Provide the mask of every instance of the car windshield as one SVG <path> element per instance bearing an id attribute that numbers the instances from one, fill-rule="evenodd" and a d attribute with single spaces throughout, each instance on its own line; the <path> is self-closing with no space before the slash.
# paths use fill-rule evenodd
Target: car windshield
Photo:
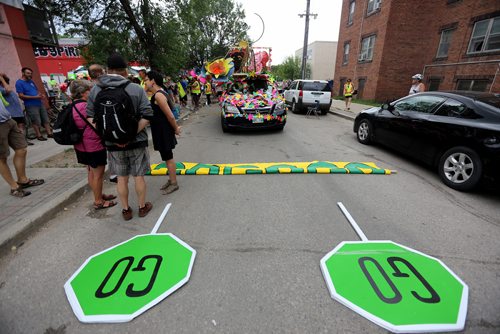
<path id="1" fill-rule="evenodd" d="M 305 82 L 304 81 L 302 90 L 309 91 L 330 91 L 328 87 L 328 83 L 318 82 Z"/>
<path id="2" fill-rule="evenodd" d="M 242 81 L 238 81 L 231 85 L 229 92 L 230 94 L 238 93 L 253 94 L 262 89 L 264 92 L 270 92 L 270 89 L 272 89 L 272 86 L 268 84 L 267 80 L 258 78 L 254 79 L 249 78 Z"/>

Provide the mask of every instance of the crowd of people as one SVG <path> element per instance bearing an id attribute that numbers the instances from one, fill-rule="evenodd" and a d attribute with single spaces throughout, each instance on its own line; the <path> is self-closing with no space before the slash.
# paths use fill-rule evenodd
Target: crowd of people
<path id="1" fill-rule="evenodd" d="M 93 209 L 98 210 L 110 208 L 120 204 L 123 220 L 133 219 L 134 211 L 129 201 L 129 178 L 134 179 L 134 187 L 137 197 L 138 217 L 145 217 L 151 210 L 153 206 L 147 199 L 147 187 L 144 176 L 150 171 L 150 161 L 148 147 L 148 133 L 145 127 L 150 126 L 154 151 L 158 151 L 168 170 L 167 181 L 158 189 L 164 194 L 169 194 L 179 189 L 176 174 L 176 164 L 172 154 L 182 129 L 177 123 L 180 106 L 187 107 L 187 95 L 191 94 L 194 112 L 200 107 L 200 96 L 204 93 L 207 97 L 207 104 L 211 103 L 211 96 L 214 89 L 210 80 L 202 84 L 199 78 L 183 76 L 176 82 L 156 71 L 139 70 L 138 77 L 129 76 L 127 72 L 127 62 L 118 54 L 113 54 L 107 60 L 106 67 L 98 64 L 91 65 L 88 69 L 88 77 L 77 78 L 68 83 L 66 89 L 71 98 L 71 111 L 75 125 L 81 131 L 82 140 L 74 145 L 77 161 L 87 167 L 88 183 L 94 196 Z M 48 140 L 41 132 L 42 126 L 48 138 L 54 137 L 43 102 L 44 95 L 40 93 L 32 79 L 33 71 L 29 68 L 22 68 L 22 78 L 16 82 L 15 91 L 9 84 L 9 78 L 0 73 L 0 173 L 11 188 L 10 195 L 23 198 L 31 193 L 26 188 L 43 184 L 44 180 L 27 178 L 25 166 L 28 143 L 25 134 L 24 121 L 25 117 L 24 110 L 32 123 L 37 139 L 41 141 Z M 126 101 L 117 113 L 126 114 L 130 108 L 135 118 L 134 125 L 133 134 L 125 140 L 118 136 L 114 138 L 110 133 L 115 133 L 103 108 L 113 100 L 113 95 L 124 93 L 119 98 Z M 103 193 L 103 185 L 106 165 L 111 176 L 115 176 L 117 195 Z M 13 161 L 17 177 L 15 181 L 7 162 L 10 150 L 9 145 L 14 151 Z M 122 115 L 118 115 L 117 122 Z M 118 124 L 117 129 L 122 127 Z"/>

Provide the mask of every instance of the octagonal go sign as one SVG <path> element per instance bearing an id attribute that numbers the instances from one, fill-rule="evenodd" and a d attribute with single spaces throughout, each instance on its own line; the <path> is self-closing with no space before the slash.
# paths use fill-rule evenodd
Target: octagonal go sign
<path id="1" fill-rule="evenodd" d="M 69 301 L 76 316 L 81 322 L 125 322 L 131 320 L 155 305 L 186 283 L 189 279 L 196 254 L 195 250 L 174 235 L 166 232 L 166 234 L 155 234 L 139 235 L 90 257 L 83 264 L 66 283 L 64 287 Z"/>
<path id="2" fill-rule="evenodd" d="M 401 333 L 456 331 L 464 328 L 467 309 L 468 295 L 468 286 L 442 262 L 435 258 L 391 241 L 363 241 L 361 242 L 342 242 L 321 260 L 321 268 L 332 297 L 361 315 L 379 325 L 393 332 Z"/>

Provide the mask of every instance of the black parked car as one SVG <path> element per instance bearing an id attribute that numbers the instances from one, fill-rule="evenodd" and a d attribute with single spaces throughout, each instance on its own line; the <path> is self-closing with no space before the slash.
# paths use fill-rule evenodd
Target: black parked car
<path id="1" fill-rule="evenodd" d="M 375 142 L 380 143 L 436 167 L 443 182 L 451 188 L 464 191 L 474 188 L 484 176 L 492 177 L 498 179 L 500 175 L 500 95 L 465 91 L 453 91 L 451 92 L 428 92 L 407 96 L 389 104 L 364 110 L 355 118 L 354 127 L 358 141 L 364 144 Z"/>

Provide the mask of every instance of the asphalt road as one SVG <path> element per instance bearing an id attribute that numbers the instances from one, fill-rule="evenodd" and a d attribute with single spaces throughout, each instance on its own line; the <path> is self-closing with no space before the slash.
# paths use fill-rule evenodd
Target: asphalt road
<path id="1" fill-rule="evenodd" d="M 342 241 L 360 240 L 335 203 L 342 202 L 370 240 L 392 240 L 440 259 L 469 285 L 469 302 L 465 333 L 498 333 L 500 329 L 500 193 L 486 189 L 475 193 L 461 193 L 445 187 L 432 170 L 380 147 L 362 145 L 357 142 L 350 121 L 330 115 L 314 118 L 291 114 L 284 132 L 244 133 L 222 134 L 217 107 L 213 106 L 193 115 L 186 121 L 174 155 L 177 161 L 220 163 L 302 161 L 322 160 L 333 161 L 372 161 L 384 168 L 398 170 L 395 175 L 320 175 L 316 174 L 217 176 L 178 176 L 180 190 L 165 197 L 157 190 L 165 180 L 161 176 L 148 177 L 148 198 L 155 206 L 149 217 L 122 222 L 119 206 L 106 211 L 92 212 L 90 193 L 84 195 L 28 239 L 21 247 L 0 259 L 0 333 L 364 333 L 384 333 L 388 332 L 360 316 L 331 298 L 320 269 L 320 259 Z M 159 232 L 172 232 L 198 251 L 190 281 L 162 302 L 129 323 L 117 324 L 81 324 L 74 315 L 63 290 L 64 283 L 88 257 L 138 234 L 149 233 L 167 201 L 173 205 Z M 151 162 L 160 162 L 159 155 L 153 153 Z M 106 189 L 113 192 L 113 186 L 107 183 Z"/>

